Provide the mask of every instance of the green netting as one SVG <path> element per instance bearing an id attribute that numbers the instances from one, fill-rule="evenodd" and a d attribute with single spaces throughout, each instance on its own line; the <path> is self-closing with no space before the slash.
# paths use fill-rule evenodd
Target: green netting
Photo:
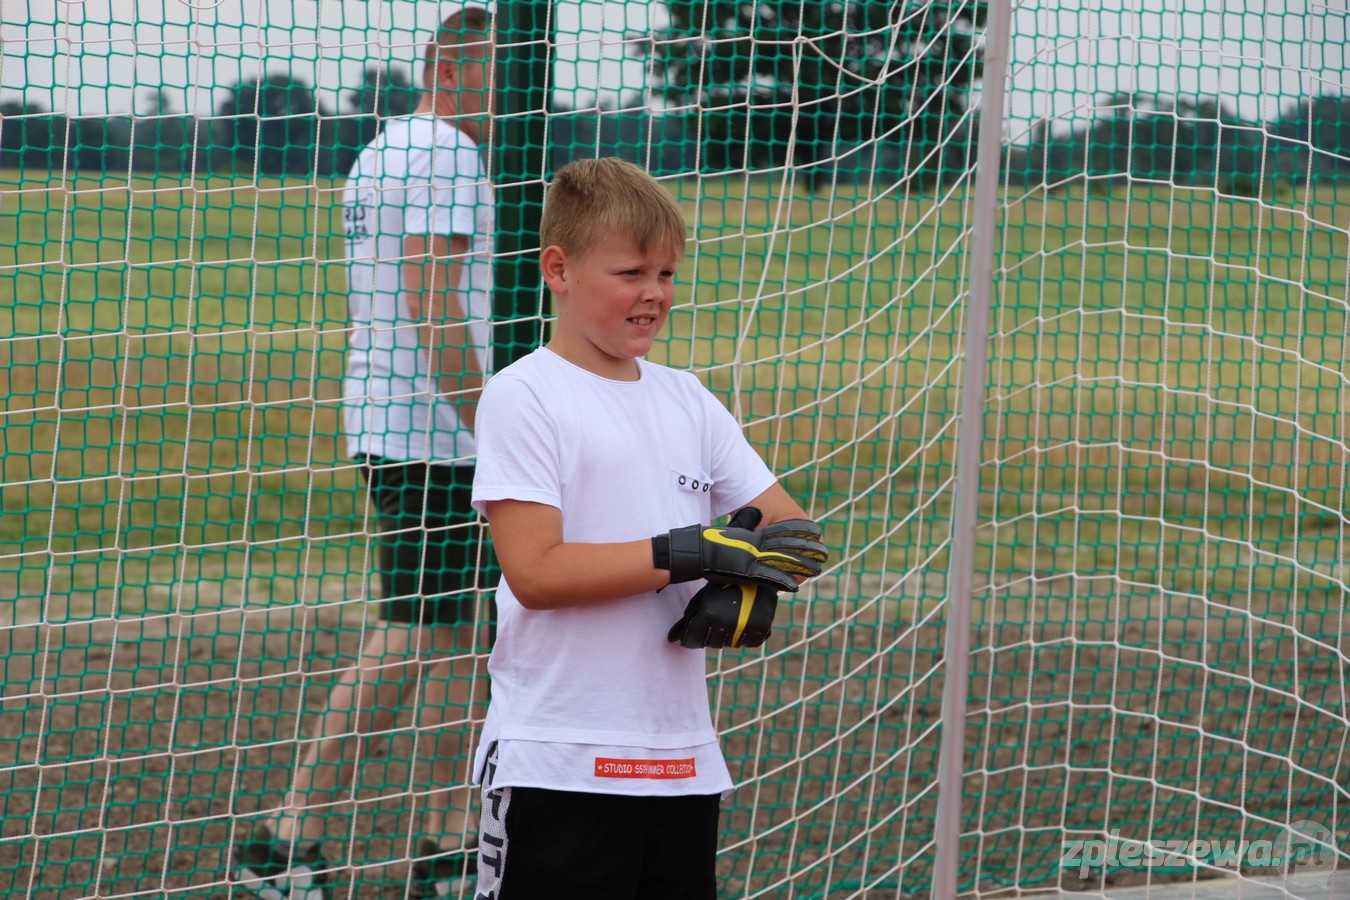
<path id="1" fill-rule="evenodd" d="M 723 398 L 793 494 L 827 525 L 831 570 L 787 604 L 766 650 L 709 657 L 710 694 L 738 790 L 723 808 L 722 896 L 818 898 L 923 895 L 932 881 L 952 497 L 957 477 L 981 485 L 959 885 L 978 891 L 1210 877 L 1220 865 L 1062 864 L 1067 840 L 1279 842 L 1297 821 L 1323 824 L 1344 863 L 1350 832 L 1347 588 L 1347 205 L 1338 197 L 1350 165 L 1350 103 L 1341 94 L 1340 33 L 1331 11 L 1159 10 L 1112 2 L 1064 16 L 1053 3 L 1017 6 L 1003 155 L 999 226 L 983 471 L 954 471 L 986 6 L 978 3 L 498 3 L 501 114 L 491 155 L 499 224 L 493 321 L 499 364 L 535 346 L 549 325 L 532 254 L 543 179 L 570 158 L 617 154 L 646 164 L 684 205 L 695 236 L 659 361 L 692 368 Z M 0 894 L 10 897 L 226 896 L 226 859 L 258 818 L 278 811 L 328 690 L 370 634 L 374 520 L 338 414 L 348 331 L 341 188 L 358 149 L 415 103 L 420 49 L 444 9 L 408 2 L 78 4 L 11 0 L 0 28 Z M 327 849 L 350 896 L 400 896 L 433 782 L 419 762 L 437 731 L 405 718 L 361 757 L 357 790 L 326 808 Z M 1245 876 L 1276 874 L 1249 856 Z"/>

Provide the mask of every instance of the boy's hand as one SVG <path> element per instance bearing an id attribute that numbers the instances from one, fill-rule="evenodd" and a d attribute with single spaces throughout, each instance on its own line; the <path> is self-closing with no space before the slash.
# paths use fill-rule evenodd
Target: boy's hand
<path id="1" fill-rule="evenodd" d="M 777 590 L 764 585 L 715 584 L 710 583 L 697 592 L 690 600 L 682 617 L 668 632 L 667 640 L 688 649 L 758 647 L 770 637 L 777 604 Z"/>
<path id="2" fill-rule="evenodd" d="M 818 574 L 829 555 L 821 541 L 822 532 L 816 523 L 803 519 L 793 519 L 775 523 L 757 531 L 751 527 L 738 527 L 736 522 L 759 521 L 760 512 L 747 506 L 725 527 L 695 525 L 677 529 L 652 538 L 654 565 L 671 571 L 671 584 L 704 578 L 716 583 L 759 584 L 792 592 L 798 591 L 797 575 L 810 577 Z"/>
<path id="3" fill-rule="evenodd" d="M 672 626 L 668 633 L 668 641 L 690 649 L 737 647 L 754 647 L 763 644 L 770 635 L 777 604 L 777 590 L 766 585 L 740 585 L 708 584 L 691 598 L 681 619 Z M 747 507 L 735 513 L 728 526 L 752 531 L 762 518 L 759 509 Z"/>

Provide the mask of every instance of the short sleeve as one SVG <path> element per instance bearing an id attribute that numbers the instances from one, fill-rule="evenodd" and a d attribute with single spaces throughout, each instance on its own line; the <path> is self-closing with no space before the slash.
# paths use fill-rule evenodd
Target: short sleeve
<path id="1" fill-rule="evenodd" d="M 522 379 L 504 373 L 489 380 L 478 404 L 475 427 L 478 453 L 472 495 L 472 506 L 484 515 L 487 502 L 500 500 L 517 500 L 540 503 L 561 508 L 559 441 L 555 428 L 534 391 Z"/>
<path id="2" fill-rule="evenodd" d="M 722 403 L 710 392 L 704 390 L 705 414 L 711 440 L 711 476 L 715 485 L 712 500 L 711 513 L 714 518 L 720 518 L 746 505 L 772 486 L 776 481 L 776 477 L 745 437 L 740 425 Z"/>
<path id="3" fill-rule="evenodd" d="M 486 176 L 482 170 L 477 148 L 463 138 L 451 141 L 429 139 L 429 146 L 422 150 L 415 166 L 410 167 L 408 201 L 405 217 L 405 227 L 409 235 L 474 235 L 477 228 L 478 205 Z"/>

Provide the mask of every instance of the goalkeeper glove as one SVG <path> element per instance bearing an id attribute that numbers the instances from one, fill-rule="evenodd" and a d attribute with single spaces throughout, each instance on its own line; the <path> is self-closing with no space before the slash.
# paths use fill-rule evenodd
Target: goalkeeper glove
<path id="1" fill-rule="evenodd" d="M 777 590 L 764 585 L 716 584 L 710 583 L 697 592 L 690 600 L 682 617 L 668 632 L 667 640 L 688 649 L 758 647 L 770 637 L 777 604 Z"/>
<path id="2" fill-rule="evenodd" d="M 668 633 L 668 641 L 689 649 L 754 647 L 763 644 L 770 635 L 777 604 L 777 592 L 771 587 L 760 585 L 727 585 L 710 583 L 697 592 L 690 600 L 681 619 L 672 626 Z M 762 514 L 753 507 L 746 507 L 739 511 L 728 524 L 732 527 L 752 530 L 758 525 Z"/>
<path id="3" fill-rule="evenodd" d="M 652 538 L 654 566 L 671 571 L 670 583 L 679 583 L 704 578 L 717 583 L 760 584 L 795 593 L 799 587 L 794 575 L 815 576 L 829 556 L 821 540 L 822 532 L 816 523 L 803 519 L 793 519 L 775 523 L 757 531 L 731 523 L 723 527 L 697 525 L 678 528 Z M 748 506 L 737 515 L 752 513 L 757 524 L 761 513 Z"/>

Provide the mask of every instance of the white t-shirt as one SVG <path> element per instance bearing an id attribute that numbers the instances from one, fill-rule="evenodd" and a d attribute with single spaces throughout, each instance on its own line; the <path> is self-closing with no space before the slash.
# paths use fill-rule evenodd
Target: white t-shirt
<path id="1" fill-rule="evenodd" d="M 475 142 L 457 128 L 429 113 L 391 119 L 381 134 L 361 152 L 349 175 L 344 195 L 344 217 L 349 275 L 349 321 L 347 367 L 344 383 L 344 425 L 350 455 L 371 454 L 402 461 L 445 462 L 473 457 L 476 449 L 472 432 L 460 424 L 454 400 L 441 398 L 421 348 L 417 322 L 410 317 L 401 275 L 405 236 L 471 236 L 471 249 L 458 290 L 478 363 L 486 371 L 489 354 L 495 212 L 492 191 Z"/>
<path id="2" fill-rule="evenodd" d="M 499 745 L 492 785 L 637 795 L 717 794 L 730 790 L 731 783 L 711 719 L 704 653 L 666 642 L 666 634 L 703 581 L 671 585 L 659 591 L 590 606 L 533 612 L 519 605 L 504 577 L 497 590 L 497 633 L 490 661 L 491 700 L 475 770 L 481 774 L 489 745 Z M 630 382 L 605 380 L 541 348 L 503 370 L 487 384 L 478 411 L 479 454 L 473 492 L 473 505 L 482 513 L 488 501 L 511 499 L 545 504 L 562 509 L 565 542 L 622 542 L 646 538 L 682 526 L 710 522 L 747 504 L 773 485 L 776 478 L 745 439 L 735 419 L 693 375 L 640 360 L 640 379 Z"/>

